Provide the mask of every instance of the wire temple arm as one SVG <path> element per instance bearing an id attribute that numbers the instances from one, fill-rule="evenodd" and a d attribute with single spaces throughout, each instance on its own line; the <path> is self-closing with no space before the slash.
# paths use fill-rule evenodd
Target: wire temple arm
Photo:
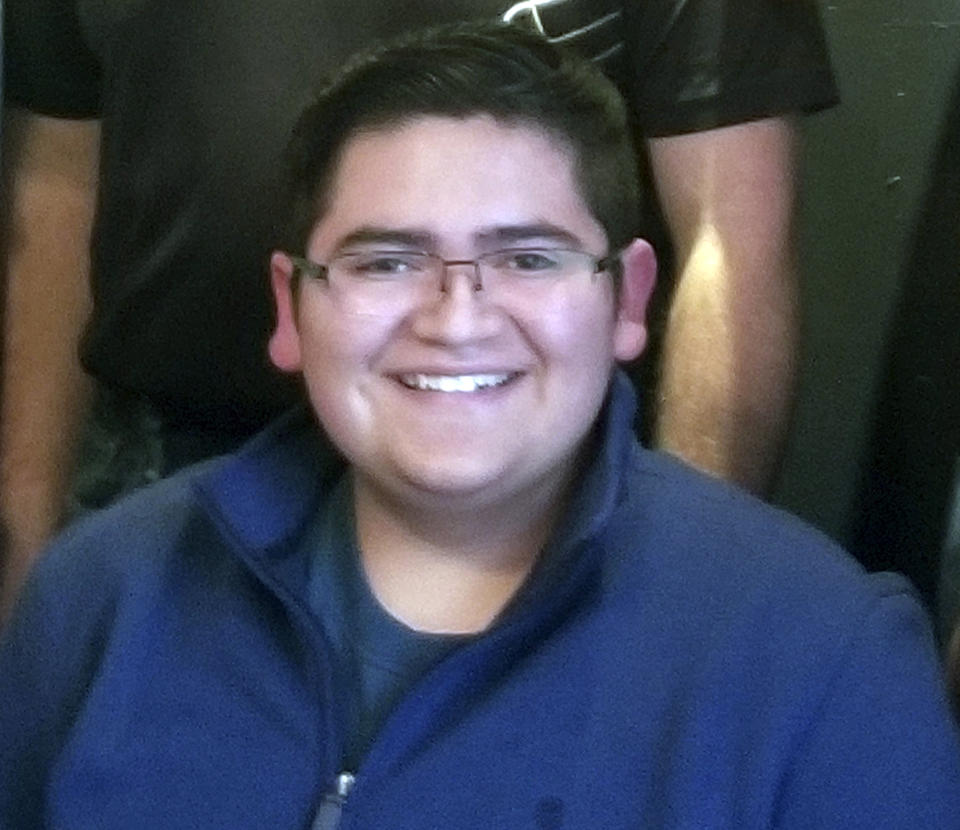
<path id="1" fill-rule="evenodd" d="M 290 255 L 288 256 L 295 270 L 295 276 L 304 275 L 316 279 L 326 279 L 328 275 L 328 266 L 313 262 L 301 257 Z"/>

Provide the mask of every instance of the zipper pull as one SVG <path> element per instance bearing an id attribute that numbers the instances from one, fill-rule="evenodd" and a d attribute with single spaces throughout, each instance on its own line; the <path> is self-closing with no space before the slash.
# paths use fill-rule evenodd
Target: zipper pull
<path id="1" fill-rule="evenodd" d="M 334 789 L 325 795 L 318 809 L 311 826 L 311 830 L 336 830 L 340 822 L 343 807 L 355 782 L 355 776 L 347 772 L 343 772 L 336 776 Z"/>

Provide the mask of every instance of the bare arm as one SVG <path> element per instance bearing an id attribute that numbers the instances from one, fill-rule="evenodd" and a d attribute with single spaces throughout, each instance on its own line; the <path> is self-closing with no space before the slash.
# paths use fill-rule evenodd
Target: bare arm
<path id="1" fill-rule="evenodd" d="M 658 394 L 657 444 L 704 470 L 734 481 L 763 496 L 768 493 L 778 468 L 792 405 L 798 336 L 796 284 L 792 246 L 794 128 L 787 118 L 773 118 L 694 134 L 649 140 L 651 162 L 658 192 L 677 251 L 678 279 L 668 318 Z"/>
<path id="2" fill-rule="evenodd" d="M 958 622 L 953 629 L 946 647 L 944 660 L 947 691 L 956 716 L 960 718 L 960 622 Z"/>
<path id="3" fill-rule="evenodd" d="M 77 432 L 85 410 L 88 386 L 77 356 L 78 339 L 89 310 L 89 239 L 96 192 L 99 136 L 98 122 L 65 120 L 13 111 L 6 114 L 4 134 L 6 271 L 0 426 L 0 515 L 7 538 L 0 596 L 0 622 L 6 617 L 34 556 L 53 533 L 61 517 Z"/>

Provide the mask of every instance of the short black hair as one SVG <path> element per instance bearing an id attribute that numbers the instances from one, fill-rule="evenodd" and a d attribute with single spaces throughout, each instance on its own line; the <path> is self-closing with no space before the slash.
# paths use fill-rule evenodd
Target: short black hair
<path id="1" fill-rule="evenodd" d="M 554 137 L 571 150 L 582 197 L 606 233 L 612 251 L 626 245 L 636 233 L 639 220 L 639 191 L 636 155 L 625 102 L 613 84 L 589 61 L 532 31 L 505 23 L 475 22 L 440 26 L 411 33 L 356 54 L 320 93 L 298 120 L 287 151 L 289 221 L 282 234 L 286 250 L 302 251 L 315 224 L 325 213 L 329 191 L 343 147 L 357 132 L 387 128 L 423 116 L 467 117 L 483 113 L 507 124 L 529 125 Z"/>

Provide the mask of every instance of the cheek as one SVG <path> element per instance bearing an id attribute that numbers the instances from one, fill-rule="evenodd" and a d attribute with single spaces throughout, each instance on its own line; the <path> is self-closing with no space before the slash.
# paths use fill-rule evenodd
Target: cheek
<path id="1" fill-rule="evenodd" d="M 584 376 L 603 375 L 608 371 L 613 361 L 613 351 L 615 322 L 610 303 L 604 302 L 605 296 L 592 296 L 556 306 L 529 320 L 526 327 L 544 360 Z"/>
<path id="2" fill-rule="evenodd" d="M 309 309 L 304 308 L 300 320 L 301 342 L 304 354 L 304 372 L 311 371 L 317 374 L 359 374 L 374 361 L 378 352 L 389 335 L 388 327 L 376 320 L 337 313 L 324 299 L 323 303 L 316 303 Z"/>
<path id="3" fill-rule="evenodd" d="M 331 436 L 351 426 L 358 428 L 369 420 L 369 390 L 373 379 L 372 368 L 382 339 L 375 325 L 366 325 L 361 321 L 349 321 L 349 326 L 335 316 L 325 317 L 318 315 L 311 319 L 302 321 L 301 338 L 303 357 L 303 375 L 314 410 Z"/>
<path id="4" fill-rule="evenodd" d="M 543 414 L 550 422 L 550 432 L 556 436 L 579 438 L 594 420 L 603 402 L 609 383 L 610 373 L 614 364 L 613 339 L 614 322 L 608 305 L 583 303 L 575 313 L 565 315 L 561 318 L 552 315 L 541 318 L 539 331 L 544 359 L 547 363 L 546 384 L 543 388 Z"/>

